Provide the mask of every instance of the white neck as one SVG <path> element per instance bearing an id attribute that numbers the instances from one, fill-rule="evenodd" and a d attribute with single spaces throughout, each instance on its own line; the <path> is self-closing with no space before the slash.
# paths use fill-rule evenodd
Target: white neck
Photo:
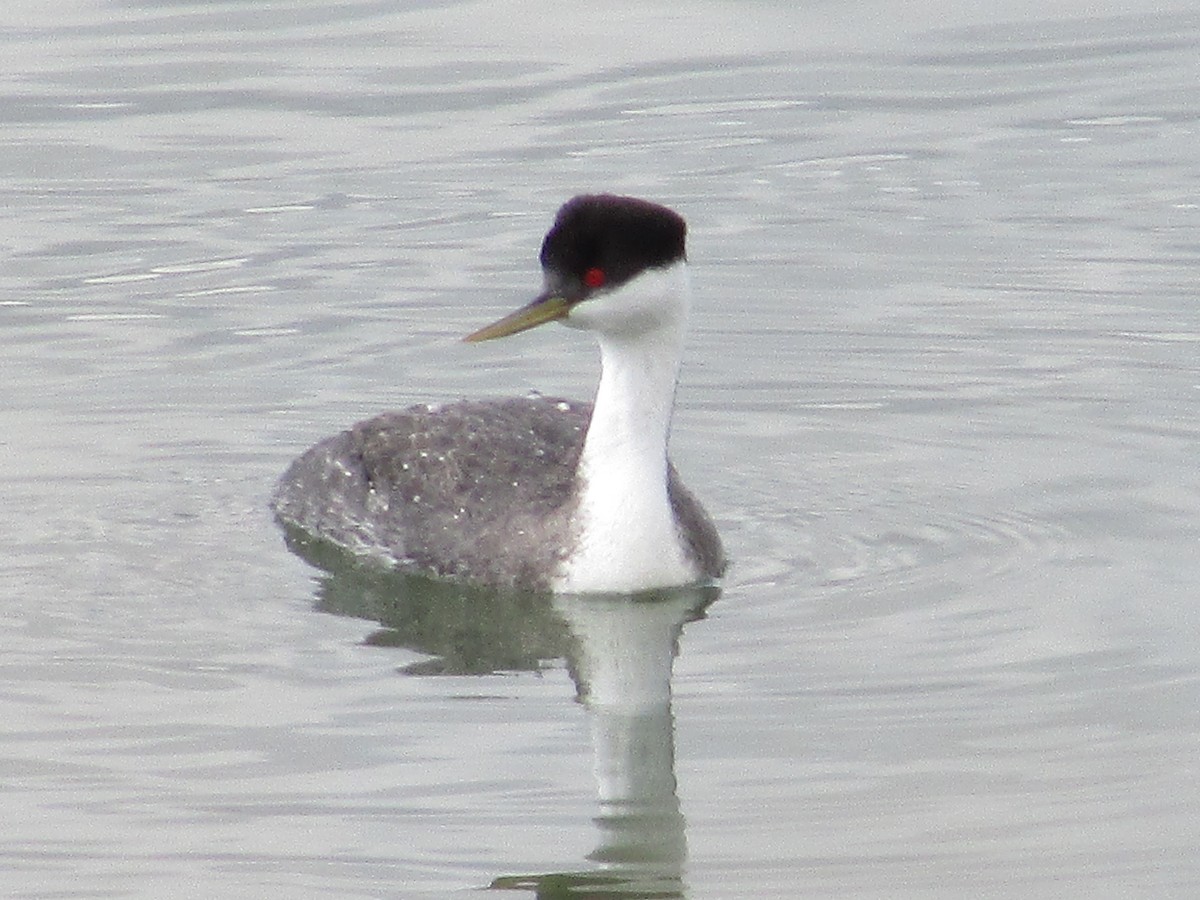
<path id="1" fill-rule="evenodd" d="M 580 464 L 582 494 L 575 523 L 579 531 L 576 550 L 566 562 L 557 590 L 568 592 L 628 592 L 695 582 L 699 573 L 684 551 L 667 494 L 667 446 L 691 289 L 683 262 L 665 269 L 647 271 L 610 295 L 583 303 L 567 323 L 595 330 L 601 347 L 602 374 Z"/>

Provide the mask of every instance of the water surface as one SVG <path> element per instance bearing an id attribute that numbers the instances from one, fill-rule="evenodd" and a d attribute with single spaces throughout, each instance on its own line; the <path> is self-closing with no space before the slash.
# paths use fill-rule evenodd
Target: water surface
<path id="1" fill-rule="evenodd" d="M 1123 4 L 1019 4 L 989 12 L 938 4 L 604 4 L 583 10 L 515 3 L 17 3 L 1 28 L 0 353 L 0 580 L 6 597 L 0 699 L 0 882 L 12 897 L 413 897 L 603 885 L 622 897 L 1191 896 L 1200 877 L 1196 750 L 1200 736 L 1200 412 L 1198 16 L 1183 2 L 1142 14 Z M 418 401 L 539 391 L 587 397 L 597 369 L 581 336 L 555 328 L 476 348 L 456 341 L 536 290 L 536 246 L 561 200 L 595 188 L 651 196 L 687 216 L 698 301 L 673 438 L 674 460 L 718 521 L 735 564 L 720 593 L 611 604 L 475 596 L 354 570 L 324 573 L 287 551 L 265 508 L 273 480 L 301 448 L 361 417 Z"/>

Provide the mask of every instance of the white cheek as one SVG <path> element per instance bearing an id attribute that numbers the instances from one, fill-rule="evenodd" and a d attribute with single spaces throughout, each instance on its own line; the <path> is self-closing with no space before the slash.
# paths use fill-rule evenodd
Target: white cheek
<path id="1" fill-rule="evenodd" d="M 608 294 L 597 294 L 586 300 L 580 302 L 571 307 L 563 322 L 570 327 L 592 330 L 603 327 L 604 323 L 611 317 L 611 305 Z"/>
<path id="2" fill-rule="evenodd" d="M 571 307 L 565 317 L 560 320 L 561 324 L 576 329 L 590 329 L 592 326 L 591 317 L 585 308 L 585 304 L 589 301 L 584 301 Z"/>
<path id="3" fill-rule="evenodd" d="M 672 330 L 681 327 L 687 312 L 688 285 L 686 267 L 681 263 L 664 269 L 650 269 L 644 271 L 629 281 L 616 287 L 594 293 L 591 297 L 573 306 L 562 321 L 569 326 L 588 330 L 618 338 L 642 335 L 666 327 Z"/>
<path id="4" fill-rule="evenodd" d="M 657 327 L 661 315 L 656 311 L 641 309 L 636 306 L 627 306 L 621 302 L 621 298 L 610 295 L 600 295 L 579 304 L 570 311 L 565 323 L 572 327 L 604 334 L 618 335 L 629 334 L 642 334 Z"/>

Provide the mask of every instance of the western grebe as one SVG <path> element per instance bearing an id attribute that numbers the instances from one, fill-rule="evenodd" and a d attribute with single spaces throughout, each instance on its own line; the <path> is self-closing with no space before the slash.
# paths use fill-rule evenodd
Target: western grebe
<path id="1" fill-rule="evenodd" d="M 271 505 L 283 526 L 361 554 L 376 555 L 415 571 L 495 586 L 570 593 L 629 592 L 709 581 L 722 575 L 726 562 L 717 530 L 697 500 L 683 487 L 666 453 L 691 291 L 686 262 L 684 220 L 671 209 L 639 199 L 602 194 L 577 196 L 562 206 L 540 249 L 545 290 L 531 303 L 463 339 L 473 343 L 514 334 L 553 320 L 595 333 L 601 349 L 602 373 L 594 404 L 539 397 L 417 406 L 371 418 L 315 445 L 293 462 L 279 483 Z"/>

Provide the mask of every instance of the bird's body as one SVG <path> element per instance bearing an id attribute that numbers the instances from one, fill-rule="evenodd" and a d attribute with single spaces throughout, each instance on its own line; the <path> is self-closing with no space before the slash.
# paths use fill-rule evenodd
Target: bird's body
<path id="1" fill-rule="evenodd" d="M 602 195 L 580 197 L 564 205 L 542 248 L 547 290 L 532 304 L 467 338 L 477 341 L 512 333 L 554 319 L 595 332 L 601 347 L 602 375 L 594 405 L 539 397 L 420 406 L 378 416 L 319 443 L 296 460 L 282 478 L 272 504 L 283 524 L 356 552 L 378 556 L 428 574 L 502 587 L 569 592 L 629 592 L 712 580 L 722 574 L 726 562 L 715 527 L 670 466 L 666 450 L 690 293 L 683 248 L 684 222 L 670 210 L 640 200 Z"/>

